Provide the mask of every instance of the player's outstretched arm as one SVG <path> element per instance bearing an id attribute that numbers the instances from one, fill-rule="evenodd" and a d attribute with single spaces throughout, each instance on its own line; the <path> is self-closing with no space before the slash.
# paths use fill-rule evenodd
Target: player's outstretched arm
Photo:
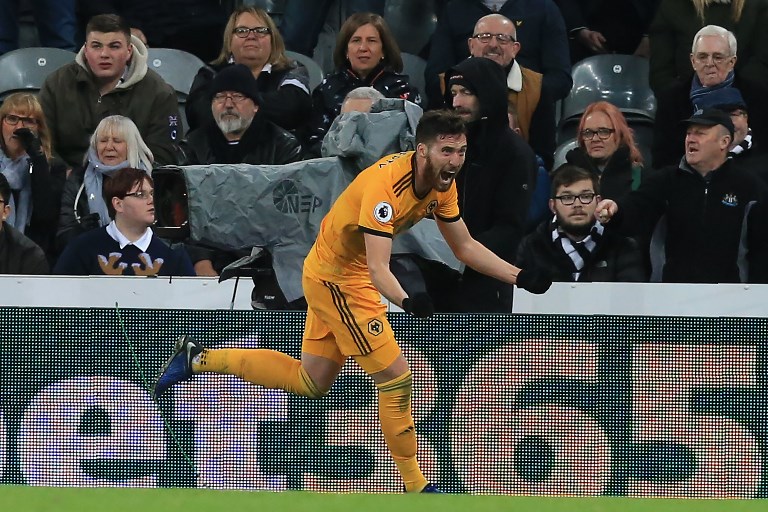
<path id="1" fill-rule="evenodd" d="M 544 292 L 551 286 L 551 279 L 533 270 L 523 270 L 503 260 L 472 237 L 469 233 L 463 219 L 453 222 L 443 222 L 437 219 L 437 224 L 444 238 L 457 258 L 468 266 L 479 272 L 507 283 L 516 285 L 530 292 L 539 294 Z"/>
<path id="2" fill-rule="evenodd" d="M 391 302 L 402 307 L 404 299 L 408 296 L 397 279 L 391 271 L 389 265 L 392 247 L 392 239 L 384 236 L 380 236 L 368 233 L 364 233 L 368 268 L 372 282 L 379 292 Z"/>

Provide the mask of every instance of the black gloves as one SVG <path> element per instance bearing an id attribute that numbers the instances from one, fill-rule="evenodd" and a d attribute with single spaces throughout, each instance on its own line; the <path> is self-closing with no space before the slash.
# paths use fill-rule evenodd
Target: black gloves
<path id="1" fill-rule="evenodd" d="M 14 131 L 13 133 L 19 140 L 27 153 L 30 157 L 41 156 L 43 153 L 40 140 L 38 136 L 28 128 L 21 128 Z"/>
<path id="2" fill-rule="evenodd" d="M 552 281 L 549 276 L 538 271 L 528 269 L 530 270 L 520 270 L 515 281 L 517 286 L 531 293 L 538 294 L 543 294 L 550 288 Z"/>
<path id="3" fill-rule="evenodd" d="M 98 213 L 93 213 L 91 214 L 82 216 L 79 219 L 80 228 L 83 232 L 92 230 L 100 227 L 100 217 Z"/>
<path id="4" fill-rule="evenodd" d="M 427 293 L 417 293 L 412 297 L 408 297 L 403 300 L 402 307 L 405 312 L 409 313 L 418 318 L 425 318 L 433 315 L 434 311 L 434 306 L 430 297 Z"/>

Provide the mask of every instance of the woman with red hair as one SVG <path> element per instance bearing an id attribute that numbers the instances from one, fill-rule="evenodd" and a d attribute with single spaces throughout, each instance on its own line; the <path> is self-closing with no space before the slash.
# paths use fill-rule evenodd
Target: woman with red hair
<path id="1" fill-rule="evenodd" d="M 616 199 L 637 188 L 642 180 L 643 168 L 643 158 L 635 143 L 633 134 L 624 116 L 618 108 L 609 102 L 599 101 L 589 105 L 581 117 L 577 133 L 578 147 L 570 151 L 566 156 L 567 162 L 592 171 L 600 176 L 601 195 L 605 198 Z"/>

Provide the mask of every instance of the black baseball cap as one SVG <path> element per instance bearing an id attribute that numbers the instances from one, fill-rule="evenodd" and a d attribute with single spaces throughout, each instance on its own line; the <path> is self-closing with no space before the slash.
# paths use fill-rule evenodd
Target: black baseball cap
<path id="1" fill-rule="evenodd" d="M 730 114 L 716 108 L 704 108 L 696 110 L 690 118 L 684 120 L 683 123 L 690 125 L 696 125 L 711 126 L 722 125 L 728 130 L 732 140 L 733 140 L 735 128 L 732 120 Z"/>

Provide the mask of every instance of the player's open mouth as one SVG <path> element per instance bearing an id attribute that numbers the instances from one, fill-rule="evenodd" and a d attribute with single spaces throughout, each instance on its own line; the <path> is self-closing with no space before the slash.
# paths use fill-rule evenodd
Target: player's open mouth
<path id="1" fill-rule="evenodd" d="M 442 181 L 447 182 L 451 181 L 455 176 L 457 172 L 458 171 L 441 171 L 439 176 Z"/>

